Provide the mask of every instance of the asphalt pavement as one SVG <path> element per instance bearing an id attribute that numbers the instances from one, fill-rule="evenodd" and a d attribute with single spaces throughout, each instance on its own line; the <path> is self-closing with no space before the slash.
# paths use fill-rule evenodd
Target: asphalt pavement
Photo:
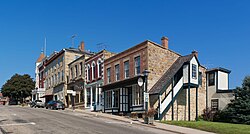
<path id="1" fill-rule="evenodd" d="M 105 118 L 100 117 L 92 115 L 64 110 L 50 110 L 42 108 L 34 108 L 15 106 L 0 106 L 0 133 L 7 134 L 152 134 L 157 133 L 168 134 L 172 134 L 174 133 L 152 128 L 143 126 L 124 122 Z"/>

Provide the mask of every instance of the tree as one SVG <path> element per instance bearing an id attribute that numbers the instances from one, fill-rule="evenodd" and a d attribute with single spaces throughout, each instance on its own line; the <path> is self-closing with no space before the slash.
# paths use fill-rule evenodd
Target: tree
<path id="1" fill-rule="evenodd" d="M 11 79 L 7 80 L 7 82 L 2 86 L 1 91 L 4 96 L 8 96 L 10 99 L 15 100 L 21 100 L 22 102 L 22 98 L 25 98 L 31 95 L 31 91 L 35 88 L 35 83 L 30 76 L 31 75 L 26 74 L 22 75 L 16 74 L 12 76 Z"/>
<path id="2" fill-rule="evenodd" d="M 246 76 L 243 81 L 242 87 L 237 87 L 235 91 L 235 100 L 232 101 L 228 106 L 228 107 L 220 112 L 217 120 L 220 121 L 233 123 L 250 124 L 250 76 Z"/>

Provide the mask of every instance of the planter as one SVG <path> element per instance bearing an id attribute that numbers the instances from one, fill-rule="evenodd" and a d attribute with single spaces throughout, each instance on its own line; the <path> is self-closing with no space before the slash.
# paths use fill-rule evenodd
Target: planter
<path id="1" fill-rule="evenodd" d="M 145 117 L 144 119 L 144 123 L 147 124 L 153 124 L 154 122 L 154 117 Z"/>

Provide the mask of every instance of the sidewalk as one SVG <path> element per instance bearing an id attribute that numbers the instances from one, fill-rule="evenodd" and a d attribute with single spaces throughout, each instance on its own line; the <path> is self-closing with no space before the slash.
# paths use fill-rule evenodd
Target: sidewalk
<path id="1" fill-rule="evenodd" d="M 161 123 L 157 121 L 154 122 L 154 125 L 152 125 L 144 124 L 144 121 L 141 119 L 135 121 L 130 118 L 129 118 L 125 116 L 121 116 L 115 115 L 99 112 L 92 112 L 88 110 L 82 110 L 76 109 L 75 112 L 80 112 L 82 113 L 91 115 L 106 118 L 116 120 L 128 123 L 144 126 L 153 128 L 160 129 L 166 131 L 172 132 L 180 134 L 214 134 L 214 133 L 202 131 L 200 130 L 194 129 L 183 127 L 171 125 Z M 71 109 L 66 109 L 66 110 L 70 111 L 74 111 Z"/>

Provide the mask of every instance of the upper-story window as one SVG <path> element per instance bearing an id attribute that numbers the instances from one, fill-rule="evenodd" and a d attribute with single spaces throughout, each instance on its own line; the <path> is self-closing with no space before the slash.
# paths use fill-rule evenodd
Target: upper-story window
<path id="1" fill-rule="evenodd" d="M 96 72 L 96 65 L 94 61 L 92 64 L 92 79 L 93 81 L 96 77 L 95 78 Z"/>
<path id="2" fill-rule="evenodd" d="M 60 76 L 61 78 L 60 73 L 59 71 L 58 73 L 58 77 L 57 80 L 58 78 L 58 82 L 59 84 L 61 80 Z"/>
<path id="3" fill-rule="evenodd" d="M 64 81 L 64 72 L 62 70 L 61 76 L 62 74 L 62 79 L 60 80 Z"/>
<path id="4" fill-rule="evenodd" d="M 192 77 L 193 79 L 197 79 L 197 65 L 193 64 L 192 65 Z"/>
<path id="5" fill-rule="evenodd" d="M 82 74 L 83 68 L 82 62 L 81 61 L 80 66 L 79 70 L 80 68 L 79 76 L 83 75 Z"/>
<path id="6" fill-rule="evenodd" d="M 74 74 L 73 69 L 72 67 L 70 71 L 71 73 L 71 79 L 75 78 L 74 77 Z"/>
<path id="7" fill-rule="evenodd" d="M 209 77 L 208 75 L 209 79 L 209 81 L 208 85 L 210 86 L 214 86 L 215 84 L 215 73 L 213 72 L 214 73 L 209 73 Z"/>
<path id="8" fill-rule="evenodd" d="M 124 64 L 124 78 L 129 78 L 129 61 L 125 61 Z"/>
<path id="9" fill-rule="evenodd" d="M 102 63 L 100 59 L 98 61 L 98 77 L 101 77 L 102 75 Z"/>
<path id="10" fill-rule="evenodd" d="M 134 60 L 135 64 L 134 63 L 135 66 L 135 75 L 136 75 L 140 74 L 140 56 L 137 57 L 136 56 Z"/>
<path id="11" fill-rule="evenodd" d="M 202 72 L 199 72 L 199 82 L 198 80 L 199 86 L 202 86 Z"/>
<path id="12" fill-rule="evenodd" d="M 75 65 L 75 77 L 77 77 L 78 73 L 78 67 L 79 66 Z"/>
<path id="13" fill-rule="evenodd" d="M 91 71 L 90 65 L 88 63 L 87 70 L 87 81 L 90 81 Z"/>
<path id="14" fill-rule="evenodd" d="M 110 83 L 111 81 L 111 68 L 108 68 L 107 71 L 107 83 Z"/>
<path id="15" fill-rule="evenodd" d="M 115 64 L 115 73 L 116 81 L 120 80 L 120 67 L 118 63 L 116 66 Z"/>

